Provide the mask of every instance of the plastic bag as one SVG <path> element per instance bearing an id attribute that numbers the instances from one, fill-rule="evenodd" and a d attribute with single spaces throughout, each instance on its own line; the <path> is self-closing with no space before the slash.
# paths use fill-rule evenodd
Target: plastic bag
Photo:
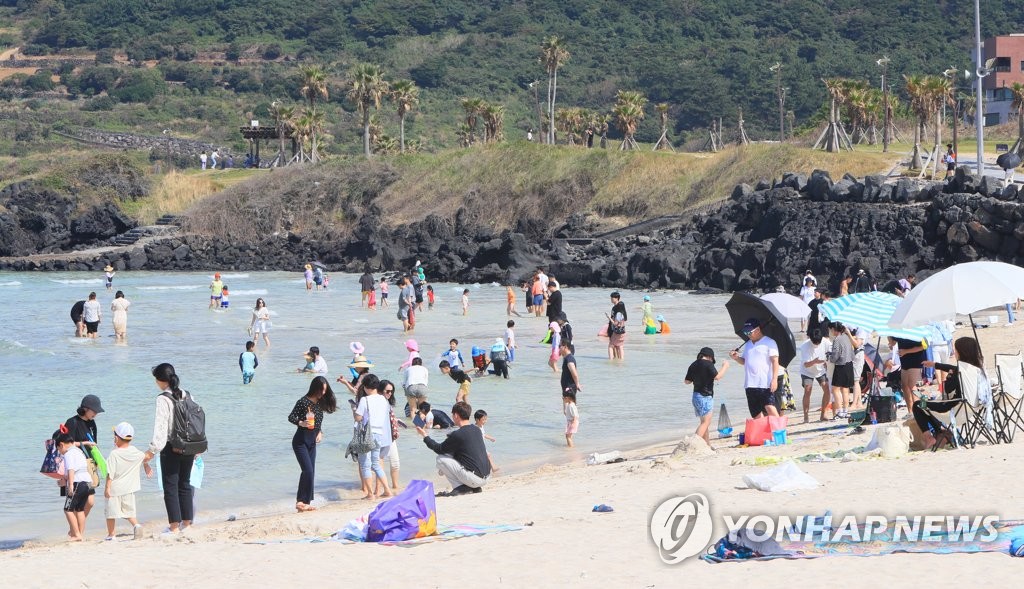
<path id="1" fill-rule="evenodd" d="M 871 440 L 865 450 L 869 450 L 879 449 L 883 458 L 898 458 L 908 453 L 910 444 L 912 437 L 909 428 L 902 425 L 894 424 L 880 426 L 875 429 Z"/>
<path id="2" fill-rule="evenodd" d="M 725 403 L 722 403 L 720 409 L 719 416 L 718 431 L 722 437 L 730 437 L 733 431 L 733 427 L 727 411 Z"/>
<path id="3" fill-rule="evenodd" d="M 801 470 L 793 461 L 789 460 L 777 467 L 764 472 L 747 475 L 743 476 L 743 481 L 748 487 L 768 492 L 781 492 L 817 488 L 820 483 L 812 477 Z"/>
<path id="4" fill-rule="evenodd" d="M 366 540 L 370 542 L 400 541 L 429 536 L 437 533 L 436 507 L 433 483 L 422 480 L 412 480 L 402 493 L 379 504 L 369 515 L 367 526 Z"/>

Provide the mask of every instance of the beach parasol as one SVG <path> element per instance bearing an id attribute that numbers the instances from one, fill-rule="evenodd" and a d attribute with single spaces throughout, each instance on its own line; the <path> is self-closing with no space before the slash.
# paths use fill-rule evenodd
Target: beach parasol
<path id="1" fill-rule="evenodd" d="M 794 337 L 788 325 L 788 318 L 770 302 L 748 293 L 738 292 L 733 294 L 725 305 L 733 325 L 735 333 L 746 341 L 749 339 L 743 334 L 743 326 L 747 319 L 756 318 L 760 321 L 762 333 L 775 341 L 779 350 L 779 364 L 784 367 L 788 365 L 796 355 L 796 345 Z"/>
<path id="2" fill-rule="evenodd" d="M 977 341 L 977 336 L 972 314 L 985 309 L 1012 303 L 1024 296 L 1024 269 L 1015 265 L 990 261 L 980 261 L 954 265 L 931 276 L 914 287 L 899 305 L 888 324 L 900 328 L 909 325 L 920 325 L 953 318 L 958 314 L 968 315 Z"/>
<path id="3" fill-rule="evenodd" d="M 785 293 L 780 293 L 776 292 L 763 295 L 759 298 L 771 302 L 783 315 L 789 319 L 798 319 L 803 320 L 808 318 L 811 312 L 810 308 L 801 298 Z"/>
<path id="4" fill-rule="evenodd" d="M 932 330 L 924 325 L 925 322 L 909 327 L 891 327 L 890 321 L 896 309 L 904 299 L 892 294 L 878 291 L 850 294 L 830 300 L 820 305 L 819 309 L 833 322 L 840 322 L 849 326 L 855 326 L 875 333 L 880 336 L 887 336 L 918 341 L 932 338 Z"/>

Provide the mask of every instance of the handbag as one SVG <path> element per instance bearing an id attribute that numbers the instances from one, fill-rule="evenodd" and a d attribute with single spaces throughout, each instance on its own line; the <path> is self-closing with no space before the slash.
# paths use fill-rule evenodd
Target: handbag
<path id="1" fill-rule="evenodd" d="M 398 429 L 398 423 L 393 410 L 392 408 L 390 411 L 390 421 L 392 442 L 397 441 L 399 436 Z"/>
<path id="2" fill-rule="evenodd" d="M 379 448 L 379 444 L 373 435 L 372 430 L 369 424 L 370 418 L 369 403 L 367 400 L 367 405 L 366 416 L 364 420 L 356 425 L 353 437 L 346 448 L 345 457 L 354 456 L 368 453 Z"/>
<path id="3" fill-rule="evenodd" d="M 63 456 L 57 451 L 55 442 L 51 439 L 45 441 L 46 454 L 44 460 L 40 469 L 40 473 L 52 478 L 60 480 L 66 476 L 66 471 Z"/>

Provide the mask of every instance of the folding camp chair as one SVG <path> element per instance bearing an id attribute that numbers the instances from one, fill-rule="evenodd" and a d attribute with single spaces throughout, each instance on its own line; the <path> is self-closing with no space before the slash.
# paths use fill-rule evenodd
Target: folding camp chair
<path id="1" fill-rule="evenodd" d="M 1019 352 L 1013 355 L 1001 354 L 995 354 L 996 371 L 999 383 L 999 390 L 994 397 L 994 416 L 997 435 L 1001 441 L 1012 443 L 1014 435 L 1018 429 L 1024 430 L 1024 415 L 1022 411 L 1024 407 L 1024 355 Z"/>
<path id="2" fill-rule="evenodd" d="M 929 420 L 932 434 L 937 440 L 942 437 L 948 437 L 954 447 L 960 448 L 964 447 L 955 414 L 958 407 L 964 403 L 962 398 L 948 400 L 932 401 L 923 399 L 918 401 L 916 408 L 922 409 Z M 938 443 L 932 447 L 932 451 L 936 451 L 939 447 Z M 915 407 L 911 407 L 911 414 L 914 414 Z"/>
<path id="3" fill-rule="evenodd" d="M 997 443 L 994 430 L 993 409 L 993 402 L 991 389 L 987 384 L 987 379 L 981 369 L 961 361 L 957 366 L 957 375 L 959 389 L 963 402 L 956 405 L 953 413 L 959 436 L 964 444 L 973 448 L 983 436 L 991 444 Z"/>

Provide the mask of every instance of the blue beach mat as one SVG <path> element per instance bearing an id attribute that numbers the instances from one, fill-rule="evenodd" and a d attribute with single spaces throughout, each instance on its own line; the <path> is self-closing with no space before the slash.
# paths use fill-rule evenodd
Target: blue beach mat
<path id="1" fill-rule="evenodd" d="M 940 537 L 927 540 L 893 541 L 893 524 L 883 531 L 870 535 L 869 541 L 811 542 L 785 540 L 777 542 L 767 541 L 763 552 L 732 542 L 727 535 L 709 549 L 702 559 L 711 563 L 771 560 L 778 559 L 805 559 L 838 556 L 879 556 L 900 553 L 930 553 L 939 554 L 1001 552 L 1017 556 L 1024 556 L 1024 520 L 996 522 L 993 527 L 997 530 L 997 537 L 990 541 L 953 539 Z M 864 537 L 865 526 L 861 525 L 859 537 Z"/>

